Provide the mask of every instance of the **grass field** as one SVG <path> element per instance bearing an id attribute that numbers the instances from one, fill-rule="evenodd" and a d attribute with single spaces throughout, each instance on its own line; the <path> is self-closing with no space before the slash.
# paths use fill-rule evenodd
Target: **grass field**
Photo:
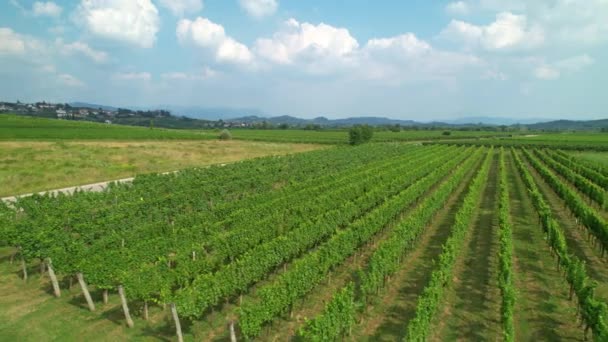
<path id="1" fill-rule="evenodd" d="M 538 134 L 533 132 L 529 134 L 514 136 L 515 139 L 538 142 L 553 142 L 570 144 L 577 143 L 585 143 L 589 144 L 600 143 L 604 143 L 608 141 L 608 134 L 606 133 L 572 132 Z"/>
<path id="2" fill-rule="evenodd" d="M 319 145 L 285 144 L 258 142 L 206 140 L 198 141 L 189 140 L 151 141 L 112 141 L 108 140 L 94 141 L 62 141 L 48 142 L 24 141 L 0 141 L 0 196 L 7 196 L 130 177 L 137 174 L 173 171 L 190 167 L 197 167 L 221 163 L 227 163 L 249 158 L 300 152 L 323 148 Z"/>
<path id="3" fill-rule="evenodd" d="M 79 121 L 48 119 L 4 114 L 0 114 L 0 141 L 25 140 L 141 140 L 214 140 L 218 138 L 220 130 L 183 130 L 127 126 Z M 348 133 L 347 129 L 337 130 L 278 130 L 234 129 L 230 131 L 235 139 L 257 141 L 295 143 L 336 144 L 348 144 Z M 398 141 L 420 141 L 446 139 L 457 139 L 506 136 L 510 134 L 490 131 L 452 131 L 449 136 L 443 135 L 443 130 L 425 131 L 406 130 L 398 132 L 382 131 L 374 133 L 373 142 Z"/>
<path id="4" fill-rule="evenodd" d="M 202 134 L 201 131 L 175 130 L 155 128 L 154 129 L 139 127 L 97 123 L 81 121 L 77 121 L 50 119 L 4 114 L 0 114 L 0 141 L 25 140 L 82 140 L 86 139 L 103 140 L 149 140 L 154 139 L 169 140 L 173 139 L 184 140 L 216 139 L 217 135 Z"/>
<path id="5" fill-rule="evenodd" d="M 465 139 L 449 141 L 440 141 L 440 143 L 454 143 L 466 145 L 500 146 L 513 147 L 542 147 L 578 151 L 593 157 L 593 152 L 603 152 L 598 155 L 600 155 L 604 152 L 608 152 L 608 133 L 571 132 L 555 133 L 529 132 L 525 134 L 515 135 L 511 137 L 486 137 L 479 139 Z"/>
<path id="6" fill-rule="evenodd" d="M 319 131 L 311 130 L 260 130 L 236 129 L 232 131 L 234 139 L 265 141 L 323 143 L 332 144 L 344 144 L 348 143 L 348 133 L 346 129 L 340 130 L 323 130 Z M 507 136 L 512 133 L 506 133 L 490 131 L 450 131 L 450 135 L 444 135 L 444 130 L 403 130 L 399 132 L 385 131 L 379 131 L 375 132 L 371 141 L 378 142 L 401 141 L 431 141 L 443 139 L 448 140 L 474 138 L 494 137 Z M 208 132 L 209 135 L 217 133 Z"/>
<path id="7" fill-rule="evenodd" d="M 608 153 L 602 152 L 578 151 L 580 152 L 574 152 L 572 153 L 573 155 L 599 164 L 604 166 L 604 167 L 608 168 Z"/>

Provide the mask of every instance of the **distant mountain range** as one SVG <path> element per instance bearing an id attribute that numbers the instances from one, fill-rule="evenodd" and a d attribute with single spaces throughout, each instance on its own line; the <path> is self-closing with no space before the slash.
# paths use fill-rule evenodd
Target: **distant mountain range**
<path id="1" fill-rule="evenodd" d="M 187 117 L 195 119 L 212 120 L 224 120 L 244 116 L 262 116 L 264 115 L 260 110 L 251 108 L 210 107 L 186 106 L 164 105 L 147 107 L 135 106 L 125 106 L 120 108 L 135 110 L 152 110 L 161 109 L 171 111 L 174 115 Z M 101 108 L 105 110 L 116 110 L 120 107 L 107 106 L 82 102 L 73 102 L 69 104 L 74 107 L 78 107 L 96 109 Z"/>
<path id="2" fill-rule="evenodd" d="M 608 119 L 600 120 L 577 121 L 571 120 L 554 120 L 538 118 L 512 119 L 513 118 L 480 116 L 474 117 L 465 117 L 453 120 L 423 122 L 372 116 L 337 119 L 329 119 L 323 116 L 312 119 L 304 119 L 286 115 L 270 117 L 266 117 L 262 111 L 254 108 L 206 107 L 165 105 L 154 107 L 124 107 L 133 110 L 163 109 L 171 111 L 174 115 L 183 116 L 194 119 L 211 120 L 223 120 L 227 122 L 253 124 L 266 122 L 275 125 L 286 124 L 292 126 L 318 125 L 324 127 L 345 127 L 360 124 L 366 124 L 376 126 L 392 125 L 429 127 L 433 126 L 444 127 L 457 127 L 477 125 L 496 126 L 504 125 L 509 126 L 519 124 L 535 130 L 588 130 L 608 128 Z M 72 102 L 71 106 L 109 110 L 116 110 L 116 107 L 79 102 Z"/>
<path id="3" fill-rule="evenodd" d="M 527 125 L 528 128 L 536 130 L 585 130 L 604 129 L 608 129 L 608 119 L 602 119 L 600 120 L 574 121 L 572 120 L 559 120 L 541 123 L 538 123 Z"/>
<path id="4" fill-rule="evenodd" d="M 505 125 L 509 126 L 511 125 L 520 124 L 527 125 L 532 124 L 552 121 L 552 119 L 540 118 L 529 118 L 517 119 L 502 117 L 489 117 L 482 116 L 478 117 L 465 117 L 453 120 L 445 121 L 446 123 L 458 125 L 474 124 L 479 123 L 486 125 L 498 125 L 496 126 Z"/>
<path id="5" fill-rule="evenodd" d="M 374 126 L 398 125 L 405 126 L 419 126 L 423 127 L 438 126 L 446 127 L 449 126 L 468 126 L 477 125 L 496 126 L 505 125 L 510 126 L 516 124 L 520 124 L 525 125 L 539 122 L 543 119 L 533 119 L 519 120 L 504 118 L 480 117 L 463 118 L 455 120 L 445 121 L 422 122 L 411 120 L 404 120 L 381 117 L 356 117 L 341 119 L 330 119 L 323 117 L 319 117 L 312 119 L 304 119 L 285 115 L 274 117 L 248 116 L 231 119 L 227 119 L 228 122 L 240 122 L 250 124 L 266 122 L 276 125 L 285 124 L 292 125 L 305 126 L 311 124 L 315 125 L 337 127 L 350 126 L 360 124 L 366 124 Z"/>
<path id="6" fill-rule="evenodd" d="M 410 120 L 401 120 L 378 117 L 357 117 L 342 119 L 330 119 L 323 117 L 319 117 L 312 119 L 303 119 L 291 116 L 285 115 L 284 116 L 270 117 L 248 116 L 224 120 L 228 122 L 240 122 L 249 124 L 267 122 L 276 125 L 284 124 L 301 126 L 305 126 L 310 124 L 324 126 L 350 126 L 360 124 L 365 124 L 377 126 L 382 125 L 393 125 L 398 124 L 404 126 L 420 125 L 420 123 Z"/>

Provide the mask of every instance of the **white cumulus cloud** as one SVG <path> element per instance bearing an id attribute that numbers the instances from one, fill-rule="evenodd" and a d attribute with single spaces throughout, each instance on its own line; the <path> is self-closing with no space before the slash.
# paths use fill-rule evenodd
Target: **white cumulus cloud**
<path id="1" fill-rule="evenodd" d="M 155 42 L 160 23 L 158 11 L 154 4 L 149 0 L 82 0 L 75 14 L 75 20 L 81 23 L 92 33 L 103 38 L 115 40 L 145 48 L 149 48 L 153 46 Z"/>
<path id="2" fill-rule="evenodd" d="M 24 40 L 20 35 L 16 33 L 10 28 L 0 27 L 0 55 L 7 54 L 11 55 L 24 53 L 26 49 L 26 44 Z"/>
<path id="3" fill-rule="evenodd" d="M 413 33 L 407 33 L 394 37 L 370 39 L 359 54 L 357 73 L 361 74 L 364 78 L 397 84 L 409 81 L 445 79 L 450 78 L 468 68 L 479 67 L 483 64 L 480 59 L 472 55 L 445 51 L 434 48 L 427 42 L 419 38 Z"/>
<path id="4" fill-rule="evenodd" d="M 203 9 L 203 0 L 159 0 L 159 3 L 164 7 L 168 9 L 176 16 L 180 17 L 186 14 L 191 13 L 197 13 Z"/>
<path id="5" fill-rule="evenodd" d="M 274 14 L 278 8 L 278 0 L 239 0 L 240 6 L 251 16 L 256 18 L 260 18 Z"/>
<path id="6" fill-rule="evenodd" d="M 60 52 L 67 55 L 80 54 L 85 56 L 97 63 L 105 63 L 108 59 L 108 55 L 106 52 L 94 49 L 85 43 L 77 41 L 72 43 L 66 44 L 60 39 L 56 40 L 56 44 L 60 50 Z"/>
<path id="7" fill-rule="evenodd" d="M 48 54 L 48 49 L 43 42 L 33 37 L 15 32 L 9 27 L 0 27 L 0 56 L 4 55 L 25 56 L 25 59 L 32 60 L 40 58 L 46 58 Z"/>
<path id="8" fill-rule="evenodd" d="M 45 16 L 56 17 L 60 16 L 62 12 L 62 8 L 54 2 L 50 1 L 46 2 L 42 2 L 36 1 L 32 7 L 32 12 L 34 16 Z"/>
<path id="9" fill-rule="evenodd" d="M 508 12 L 502 12 L 496 15 L 496 20 L 488 25 L 483 26 L 479 26 L 466 22 L 458 20 L 452 20 L 448 26 L 442 31 L 441 36 L 454 41 L 459 42 L 471 47 L 480 46 L 488 50 L 498 50 L 535 47 L 541 45 L 544 41 L 544 31 L 538 26 L 528 24 L 527 19 L 525 15 L 518 15 Z"/>
<path id="10" fill-rule="evenodd" d="M 285 23 L 282 30 L 275 33 L 272 38 L 264 38 L 256 40 L 255 50 L 258 55 L 267 60 L 275 63 L 284 64 L 291 64 L 303 59 L 306 60 L 317 60 L 320 58 L 325 58 L 338 59 L 347 57 L 358 49 L 359 45 L 356 39 L 352 37 L 347 29 L 343 28 L 337 28 L 323 23 L 316 25 L 308 23 L 300 23 L 296 20 L 292 18 Z"/>
<path id="11" fill-rule="evenodd" d="M 247 46 L 237 41 L 233 38 L 227 35 L 222 25 L 217 24 L 206 18 L 199 17 L 194 20 L 185 19 L 179 20 L 176 30 L 176 35 L 181 44 L 192 44 L 209 50 L 213 52 L 217 61 L 222 62 L 240 64 L 250 64 L 255 58 Z"/>
<path id="12" fill-rule="evenodd" d="M 413 55 L 423 53 L 431 50 L 430 44 L 425 41 L 419 39 L 412 33 L 407 33 L 399 36 L 388 38 L 370 39 L 366 45 L 366 49 L 373 50 L 392 50 L 393 53 L 399 55 Z"/>
<path id="13" fill-rule="evenodd" d="M 608 40 L 608 0 L 587 0 L 583 1 L 567 0 L 537 0 L 531 1 L 527 0 L 465 0 L 451 3 L 456 4 L 462 2 L 472 12 L 496 12 L 500 13 L 504 12 L 517 13 L 526 17 L 528 22 L 542 29 L 545 35 L 545 43 L 559 47 L 568 47 L 563 44 L 586 44 L 593 45 L 600 44 Z M 454 7 L 459 8 L 459 4 Z"/>

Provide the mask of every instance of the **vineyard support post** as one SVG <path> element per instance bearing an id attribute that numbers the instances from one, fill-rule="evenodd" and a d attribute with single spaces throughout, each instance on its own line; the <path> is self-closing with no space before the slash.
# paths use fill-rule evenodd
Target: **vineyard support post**
<path id="1" fill-rule="evenodd" d="M 22 265 L 22 271 L 23 279 L 26 283 L 27 282 L 28 276 L 27 269 L 27 265 L 25 260 L 22 255 L 21 263 Z"/>
<path id="2" fill-rule="evenodd" d="M 175 322 L 176 332 L 178 338 L 178 342 L 183 342 L 183 337 L 182 333 L 181 326 L 175 303 L 171 303 L 170 306 L 171 306 L 171 310 L 174 322 Z"/>
<path id="3" fill-rule="evenodd" d="M 82 290 L 88 305 L 90 311 L 95 311 L 95 306 L 93 302 L 85 281 L 84 280 L 83 274 L 80 272 L 77 273 L 77 278 Z"/>
<path id="4" fill-rule="evenodd" d="M 48 273 L 52 283 L 52 285 L 54 292 L 55 297 L 59 298 L 61 295 L 59 286 L 58 281 L 56 275 L 52 266 L 52 261 L 49 257 L 46 260 L 47 270 L 48 268 Z"/>
<path id="5" fill-rule="evenodd" d="M 146 301 L 144 301 L 143 312 L 143 319 L 148 321 L 149 317 L 148 302 Z"/>
<path id="6" fill-rule="evenodd" d="M 231 342 L 237 342 L 234 326 L 234 322 L 233 319 L 230 323 L 230 328 L 229 326 L 230 334 L 230 338 Z"/>
<path id="7" fill-rule="evenodd" d="M 102 293 L 103 301 L 104 304 L 108 304 L 109 300 L 109 293 L 108 289 L 103 289 Z"/>
<path id="8" fill-rule="evenodd" d="M 127 321 L 127 326 L 131 329 L 134 325 L 133 321 L 130 315 L 128 306 L 123 286 L 119 284 L 118 288 L 118 292 L 121 300 L 122 306 L 126 321 Z"/>

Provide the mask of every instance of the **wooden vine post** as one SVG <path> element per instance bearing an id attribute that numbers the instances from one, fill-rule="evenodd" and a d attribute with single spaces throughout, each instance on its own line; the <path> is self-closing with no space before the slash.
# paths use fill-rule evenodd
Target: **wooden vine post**
<path id="1" fill-rule="evenodd" d="M 58 282 L 56 275 L 52 266 L 52 262 L 51 258 L 47 258 L 45 263 L 46 263 L 47 268 L 49 276 L 51 280 L 52 285 L 55 297 L 60 298 L 61 294 Z"/>
<path id="2" fill-rule="evenodd" d="M 127 321 L 127 326 L 131 329 L 134 325 L 133 321 L 130 315 L 124 289 L 122 285 L 118 285 L 118 292 L 121 300 L 122 306 L 126 321 Z"/>
<path id="3" fill-rule="evenodd" d="M 229 325 L 230 337 L 231 342 L 237 342 L 237 340 L 234 327 L 234 320 L 231 320 Z"/>
<path id="4" fill-rule="evenodd" d="M 28 276 L 27 269 L 27 265 L 25 260 L 22 255 L 21 263 L 22 265 L 22 273 L 24 282 L 27 282 Z"/>
<path id="5" fill-rule="evenodd" d="M 86 283 L 84 280 L 83 274 L 80 272 L 77 273 L 77 278 L 82 290 L 88 305 L 90 311 L 95 311 L 95 306 L 93 302 Z"/>
<path id="6" fill-rule="evenodd" d="M 180 321 L 179 318 L 176 307 L 175 302 L 170 304 L 172 316 L 175 323 L 177 338 L 178 336 L 178 342 L 183 342 L 183 338 Z"/>
<path id="7" fill-rule="evenodd" d="M 146 301 L 144 301 L 143 312 L 143 319 L 147 321 L 148 319 L 149 321 L 149 313 L 148 302 Z"/>
<path id="8" fill-rule="evenodd" d="M 103 300 L 103 304 L 108 304 L 109 300 L 109 290 L 107 289 L 103 289 L 102 294 Z"/>

